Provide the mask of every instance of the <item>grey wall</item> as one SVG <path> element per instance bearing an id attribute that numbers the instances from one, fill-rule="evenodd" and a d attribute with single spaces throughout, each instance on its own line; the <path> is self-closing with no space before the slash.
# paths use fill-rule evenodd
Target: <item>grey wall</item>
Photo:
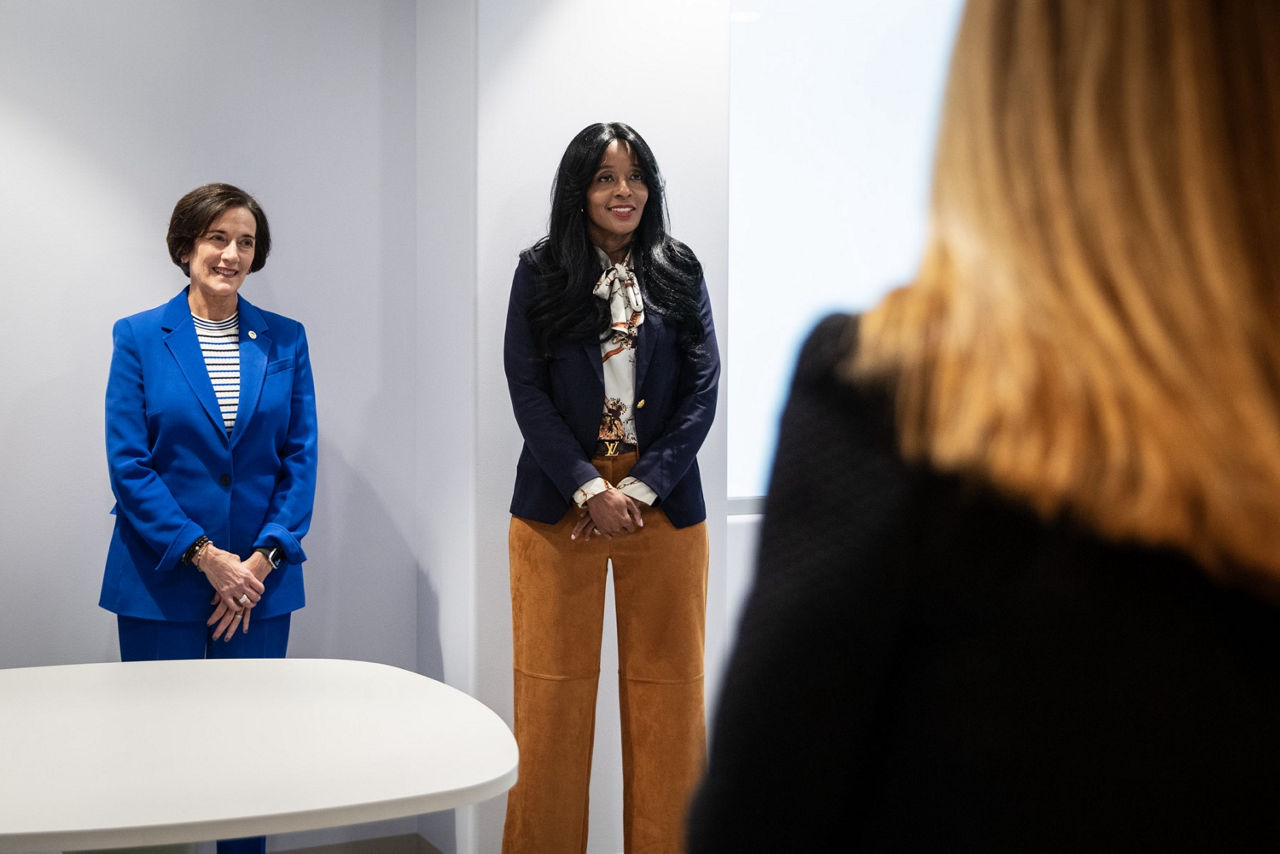
<path id="1" fill-rule="evenodd" d="M 247 279 L 244 294 L 255 303 L 302 319 L 311 337 L 321 431 L 320 474 L 314 526 L 307 540 L 309 603 L 294 622 L 291 655 L 373 660 L 442 675 L 440 624 L 419 618 L 418 449 L 432 444 L 431 424 L 417 421 L 418 299 L 415 163 L 416 7 L 407 2 L 227 2 L 215 5 L 161 0 L 18 2 L 0 2 L 0 256 L 8 259 L 1 286 L 8 315 L 25 319 L 0 338 L 5 393 L 0 400 L 0 538 L 5 554 L 0 612 L 0 666 L 112 660 L 117 657 L 113 617 L 95 606 L 113 504 L 104 470 L 102 405 L 113 319 L 166 301 L 185 284 L 163 249 L 168 214 L 179 195 L 202 182 L 226 179 L 256 194 L 272 220 L 275 248 L 265 269 Z M 343 829 L 329 839 L 417 828 L 411 819 L 396 827 Z"/>
<path id="2" fill-rule="evenodd" d="M 102 404 L 113 319 L 164 302 L 185 284 L 162 243 L 171 205 L 186 190 L 210 180 L 229 180 L 256 194 L 271 218 L 275 247 L 266 268 L 246 281 L 246 298 L 304 321 L 311 341 L 321 429 L 320 477 L 313 531 L 307 538 L 309 603 L 295 618 L 291 656 L 369 659 L 417 670 L 474 694 L 510 719 L 510 629 L 505 550 L 509 482 L 519 444 L 506 395 L 498 348 L 515 254 L 545 228 L 550 181 L 563 146 L 588 121 L 626 119 L 647 136 L 668 176 L 673 230 L 703 258 L 724 340 L 727 197 L 728 2 L 654 2 L 638 17 L 632 5 L 573 0 L 230 0 L 214 5 L 182 0 L 0 0 L 0 286 L 7 323 L 0 341 L 0 667 L 115 660 L 114 619 L 95 606 L 112 505 L 103 456 Z M 504 798 L 477 807 L 400 822 L 295 835 L 272 843 L 288 847 L 418 830 L 444 851 L 497 851 Z M 616 681 L 603 681 L 590 851 L 621 851 Z M 719 662 L 726 641 L 723 418 L 703 451 L 713 550 L 708 660 Z M 609 636 L 604 670 L 616 678 Z"/>
<path id="3" fill-rule="evenodd" d="M 414 408 L 416 307 L 414 147 L 415 45 L 412 3 L 363 3 L 358 15 L 344 2 L 228 2 L 218 5 L 152 0 L 9 2 L 0 5 L 0 255 L 8 259 L 2 288 L 8 315 L 25 319 L 0 338 L 4 364 L 2 532 L 11 595 L 0 597 L 0 663 L 12 666 L 115 658 L 114 621 L 95 606 L 112 502 L 105 474 L 102 406 L 113 319 L 166 301 L 185 284 L 162 242 L 170 210 L 181 193 L 209 180 L 231 180 L 258 196 L 272 220 L 275 248 L 265 269 L 247 279 L 244 294 L 258 304 L 302 319 L 312 341 L 322 435 L 319 494 L 309 548 L 310 605 L 295 625 L 294 653 L 367 658 L 413 668 L 418 656 L 415 567 L 417 516 L 414 471 L 420 439 Z"/>

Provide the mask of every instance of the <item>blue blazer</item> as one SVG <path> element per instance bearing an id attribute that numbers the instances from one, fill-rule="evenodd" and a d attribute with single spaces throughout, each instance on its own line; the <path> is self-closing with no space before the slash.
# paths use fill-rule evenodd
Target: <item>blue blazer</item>
<path id="1" fill-rule="evenodd" d="M 131 617 L 176 621 L 204 621 L 212 612 L 212 587 L 197 569 L 180 561 L 185 550 L 204 533 L 218 546 L 246 559 L 256 546 L 279 545 L 285 561 L 265 578 L 265 596 L 255 608 L 255 617 L 277 616 L 304 606 L 301 540 L 310 525 L 316 479 L 317 437 L 313 383 L 304 328 L 294 320 L 258 309 L 241 297 L 238 302 L 241 375 L 240 403 L 233 432 L 228 438 L 195 331 L 185 289 L 165 305 L 119 320 L 113 328 L 114 347 L 106 395 L 106 443 L 111 486 L 116 498 L 114 531 L 110 543 L 99 604 L 107 610 Z"/>
<path id="2" fill-rule="evenodd" d="M 515 416 L 525 442 L 519 458 L 510 512 L 515 516 L 545 523 L 559 522 L 572 504 L 572 495 L 581 485 L 600 475 L 591 463 L 597 444 L 605 397 L 600 341 L 554 341 L 549 356 L 538 352 L 527 319 L 527 309 L 538 288 L 537 272 L 523 259 L 516 269 L 509 302 L 504 347 L 504 363 Z M 630 473 L 658 493 L 657 504 L 677 528 L 704 521 L 706 513 L 696 456 L 714 420 L 720 364 L 708 292 L 702 281 L 700 315 L 707 333 L 702 353 L 695 357 L 683 351 L 677 343 L 678 328 L 654 311 L 646 311 L 637 346 L 635 422 L 640 457 Z"/>

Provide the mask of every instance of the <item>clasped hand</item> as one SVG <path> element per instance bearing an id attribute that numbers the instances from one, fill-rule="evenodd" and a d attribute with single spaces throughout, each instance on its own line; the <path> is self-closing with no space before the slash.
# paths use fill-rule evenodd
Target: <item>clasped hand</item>
<path id="1" fill-rule="evenodd" d="M 244 632 L 248 632 L 251 610 L 260 600 L 265 588 L 262 580 L 272 568 L 270 562 L 254 551 L 248 560 L 242 561 L 233 553 L 209 545 L 201 556 L 198 567 L 204 574 L 215 591 L 211 602 L 215 607 L 206 624 L 215 627 L 212 636 L 214 640 L 229 640 L 238 624 Z"/>
<path id="2" fill-rule="evenodd" d="M 643 527 L 642 504 L 615 487 L 609 486 L 606 490 L 590 497 L 585 507 L 580 510 L 580 516 L 571 534 L 571 539 L 589 540 L 593 534 L 610 538 L 635 531 Z"/>

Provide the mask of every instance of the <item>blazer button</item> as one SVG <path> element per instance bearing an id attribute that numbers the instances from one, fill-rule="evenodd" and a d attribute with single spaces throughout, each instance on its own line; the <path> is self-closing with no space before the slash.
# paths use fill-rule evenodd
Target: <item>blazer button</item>
<path id="1" fill-rule="evenodd" d="M 229 487 L 232 483 L 232 477 L 228 474 L 222 474 L 219 480 L 221 486 L 225 487 Z"/>
<path id="2" fill-rule="evenodd" d="M 644 407 L 645 405 L 645 401 L 646 400 L 642 399 L 636 402 L 636 408 L 639 409 Z"/>

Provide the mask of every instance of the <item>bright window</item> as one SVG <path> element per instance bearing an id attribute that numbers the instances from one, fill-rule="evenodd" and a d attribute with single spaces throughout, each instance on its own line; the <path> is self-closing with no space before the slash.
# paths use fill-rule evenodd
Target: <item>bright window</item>
<path id="1" fill-rule="evenodd" d="M 911 278 L 924 239 L 930 162 L 946 67 L 963 0 L 733 0 L 730 88 L 729 348 L 726 367 L 730 499 L 764 494 L 780 413 L 798 347 L 813 324 L 828 312 L 865 310 L 887 290 Z"/>

